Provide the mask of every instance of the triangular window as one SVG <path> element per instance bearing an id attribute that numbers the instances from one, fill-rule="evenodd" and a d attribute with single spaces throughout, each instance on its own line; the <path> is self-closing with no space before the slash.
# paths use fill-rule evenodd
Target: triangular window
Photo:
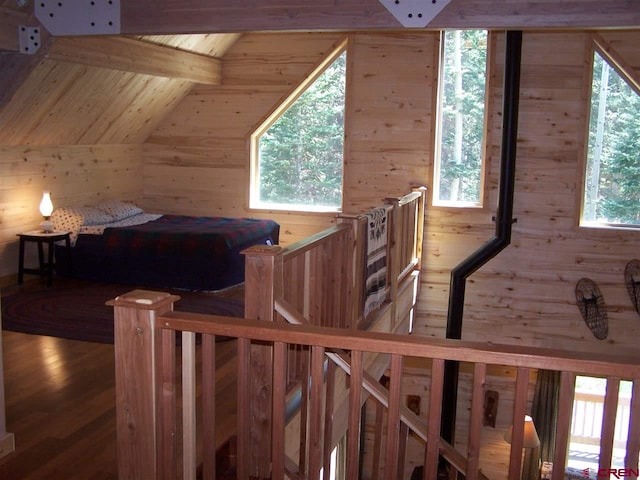
<path id="1" fill-rule="evenodd" d="M 280 209 L 306 211 L 340 211 L 342 204 L 346 55 L 345 44 L 338 48 L 315 71 L 252 135 L 252 178 L 250 208 Z"/>
<path id="2" fill-rule="evenodd" d="M 640 97 L 637 90 L 631 87 L 626 78 L 619 73 L 599 51 L 594 51 L 591 95 L 591 106 L 583 204 L 581 225 L 640 226 Z"/>

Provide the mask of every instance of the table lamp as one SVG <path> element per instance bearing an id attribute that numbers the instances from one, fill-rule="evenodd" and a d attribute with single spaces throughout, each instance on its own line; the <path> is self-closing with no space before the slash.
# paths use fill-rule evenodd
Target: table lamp
<path id="1" fill-rule="evenodd" d="M 39 208 L 40 212 L 44 219 L 44 221 L 40 223 L 40 227 L 43 233 L 51 233 L 53 230 L 53 224 L 50 220 L 50 217 L 53 211 L 53 206 L 50 194 L 51 192 L 45 191 L 41 200 Z"/>
<path id="2" fill-rule="evenodd" d="M 534 424 L 531 416 L 525 414 L 524 427 L 523 448 L 536 448 L 540 446 L 540 441 Z M 512 439 L 512 427 L 511 425 L 505 433 L 504 438 L 506 442 L 510 444 Z"/>

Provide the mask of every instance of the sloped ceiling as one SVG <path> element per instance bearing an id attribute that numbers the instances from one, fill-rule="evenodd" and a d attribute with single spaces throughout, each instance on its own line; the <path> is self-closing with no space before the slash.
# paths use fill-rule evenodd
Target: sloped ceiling
<path id="1" fill-rule="evenodd" d="M 226 51 L 238 39 L 239 34 L 214 34 L 101 37 L 48 37 L 43 31 L 42 46 L 36 55 L 25 55 L 8 50 L 0 51 L 0 145 L 51 145 L 142 144 L 156 126 L 181 100 L 196 83 L 218 84 L 221 79 L 221 59 Z M 16 3 L 2 0 L 0 15 L 13 15 Z"/>

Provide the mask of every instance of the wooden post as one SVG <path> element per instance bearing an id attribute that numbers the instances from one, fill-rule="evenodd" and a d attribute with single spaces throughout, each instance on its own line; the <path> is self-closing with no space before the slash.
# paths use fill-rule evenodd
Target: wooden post
<path id="1" fill-rule="evenodd" d="M 0 315 L 0 458 L 1 458 L 15 451 L 15 441 L 13 433 L 7 432 L 6 429 L 5 401 L 4 386 L 3 359 L 2 348 L 2 320 Z"/>
<path id="2" fill-rule="evenodd" d="M 163 392 L 157 388 L 156 375 L 160 374 L 160 363 L 163 362 L 161 336 L 156 324 L 156 318 L 173 309 L 173 305 L 180 297 L 166 293 L 141 290 L 134 290 L 108 302 L 114 309 L 114 337 L 115 359 L 117 444 L 119 478 L 123 480 L 132 479 L 153 479 L 161 477 L 172 478 L 176 477 L 174 460 L 167 462 L 167 458 L 158 459 L 157 449 L 162 440 L 157 440 L 157 426 L 162 424 L 157 422 L 163 416 L 162 401 Z M 173 431 L 171 440 L 175 442 L 175 416 L 164 417 L 174 424 L 168 428 Z M 175 445 L 169 451 L 172 458 L 175 459 Z M 158 468 L 157 463 L 160 459 L 162 466 Z M 168 450 L 161 445 L 165 454 Z"/>
<path id="3" fill-rule="evenodd" d="M 240 386 L 247 383 L 239 382 L 238 400 L 240 404 L 248 405 L 250 412 L 238 412 L 239 421 L 246 421 L 242 416 L 249 415 L 249 438 L 240 438 L 244 433 L 238 428 L 238 463 L 244 462 L 243 469 L 248 469 L 249 477 L 261 479 L 271 478 L 271 443 L 272 426 L 271 411 L 273 358 L 271 347 L 252 344 L 251 349 L 250 369 L 251 375 L 248 383 L 249 393 Z M 282 270 L 278 266 L 278 256 L 283 248 L 279 246 L 252 246 L 242 252 L 245 256 L 245 318 L 274 321 L 274 299 L 282 293 Z M 248 400 L 243 403 L 239 400 L 248 395 Z"/>

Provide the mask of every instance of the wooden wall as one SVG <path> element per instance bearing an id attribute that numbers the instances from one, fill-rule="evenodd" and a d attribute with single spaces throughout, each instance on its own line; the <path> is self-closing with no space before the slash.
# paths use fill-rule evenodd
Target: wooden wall
<path id="1" fill-rule="evenodd" d="M 42 220 L 38 209 L 43 191 L 50 190 L 54 206 L 81 205 L 89 204 L 102 199 L 120 198 L 136 201 L 140 198 L 142 190 L 142 174 L 141 147 L 137 145 L 19 145 L 13 146 L 0 146 L 0 209 L 2 216 L 0 223 L 0 277 L 15 274 L 18 268 L 18 246 L 16 234 L 35 229 Z M 29 244 L 26 252 L 28 266 L 37 266 L 36 246 Z"/>
<path id="2" fill-rule="evenodd" d="M 633 340 L 640 332 L 640 321 L 631 304 L 624 284 L 623 273 L 626 263 L 640 254 L 640 233 L 636 230 L 580 228 L 579 223 L 590 80 L 591 46 L 589 35 L 581 32 L 530 32 L 523 36 L 521 94 L 516 177 L 513 235 L 511 245 L 468 280 L 463 331 L 463 339 L 532 345 L 598 353 L 626 348 L 634 350 Z M 477 211 L 429 208 L 423 296 L 425 313 L 419 321 L 418 331 L 427 335 L 442 336 L 450 269 L 494 233 L 490 218 L 495 212 L 498 174 L 501 97 L 501 77 L 498 73 L 490 82 L 492 104 L 496 113 L 490 120 L 491 141 L 488 180 L 488 207 Z M 609 337 L 604 341 L 597 340 L 587 328 L 575 303 L 574 285 L 581 277 L 590 277 L 599 284 L 608 307 Z M 503 58 L 502 39 L 498 37 L 496 63 L 500 64 Z M 639 32 L 628 32 L 624 44 L 633 44 L 638 38 Z M 637 66 L 638 53 L 632 58 L 627 50 L 628 62 Z"/>
<path id="3" fill-rule="evenodd" d="M 628 341 L 639 333 L 640 325 L 624 288 L 622 274 L 626 261 L 638 256 L 640 237 L 637 231 L 578 228 L 589 82 L 590 34 L 578 31 L 556 32 L 525 32 L 523 40 L 521 95 L 513 237 L 511 245 L 468 280 L 463 331 L 464 339 L 551 347 L 598 352 L 623 347 L 635 348 Z M 276 218 L 283 225 L 282 243 L 286 244 L 321 229 L 333 222 L 332 216 L 248 210 L 249 161 L 248 140 L 253 130 L 342 37 L 338 34 L 245 34 L 224 57 L 223 86 L 197 86 L 145 143 L 144 203 L 153 210 L 201 214 L 247 215 Z M 436 32 L 353 33 L 349 40 L 344 191 L 344 210 L 349 213 L 367 210 L 385 196 L 402 194 L 413 184 L 431 184 L 434 119 L 439 41 Z M 489 83 L 486 195 L 484 208 L 428 207 L 421 299 L 415 324 L 416 334 L 444 337 L 451 269 L 494 235 L 501 135 L 503 34 L 494 35 Z M 574 287 L 577 280 L 585 275 L 599 283 L 609 307 L 610 339 L 599 342 L 587 329 L 575 304 Z M 604 33 L 631 65 L 639 65 L 636 50 L 625 47 L 638 41 L 639 31 Z"/>
<path id="4" fill-rule="evenodd" d="M 321 230 L 335 221 L 333 214 L 306 214 L 249 210 L 249 138 L 253 130 L 345 36 L 341 34 L 245 34 L 224 57 L 222 86 L 197 86 L 145 143 L 145 182 L 144 203 L 150 209 L 198 214 L 246 215 L 275 218 L 282 224 L 281 241 L 286 244 Z M 422 184 L 426 178 L 431 148 L 430 130 L 433 104 L 434 54 L 437 50 L 437 33 L 415 35 L 409 34 L 352 35 L 348 49 L 348 70 L 344 194 L 344 212 L 360 212 L 379 204 L 384 197 L 405 194 L 412 184 Z"/>

